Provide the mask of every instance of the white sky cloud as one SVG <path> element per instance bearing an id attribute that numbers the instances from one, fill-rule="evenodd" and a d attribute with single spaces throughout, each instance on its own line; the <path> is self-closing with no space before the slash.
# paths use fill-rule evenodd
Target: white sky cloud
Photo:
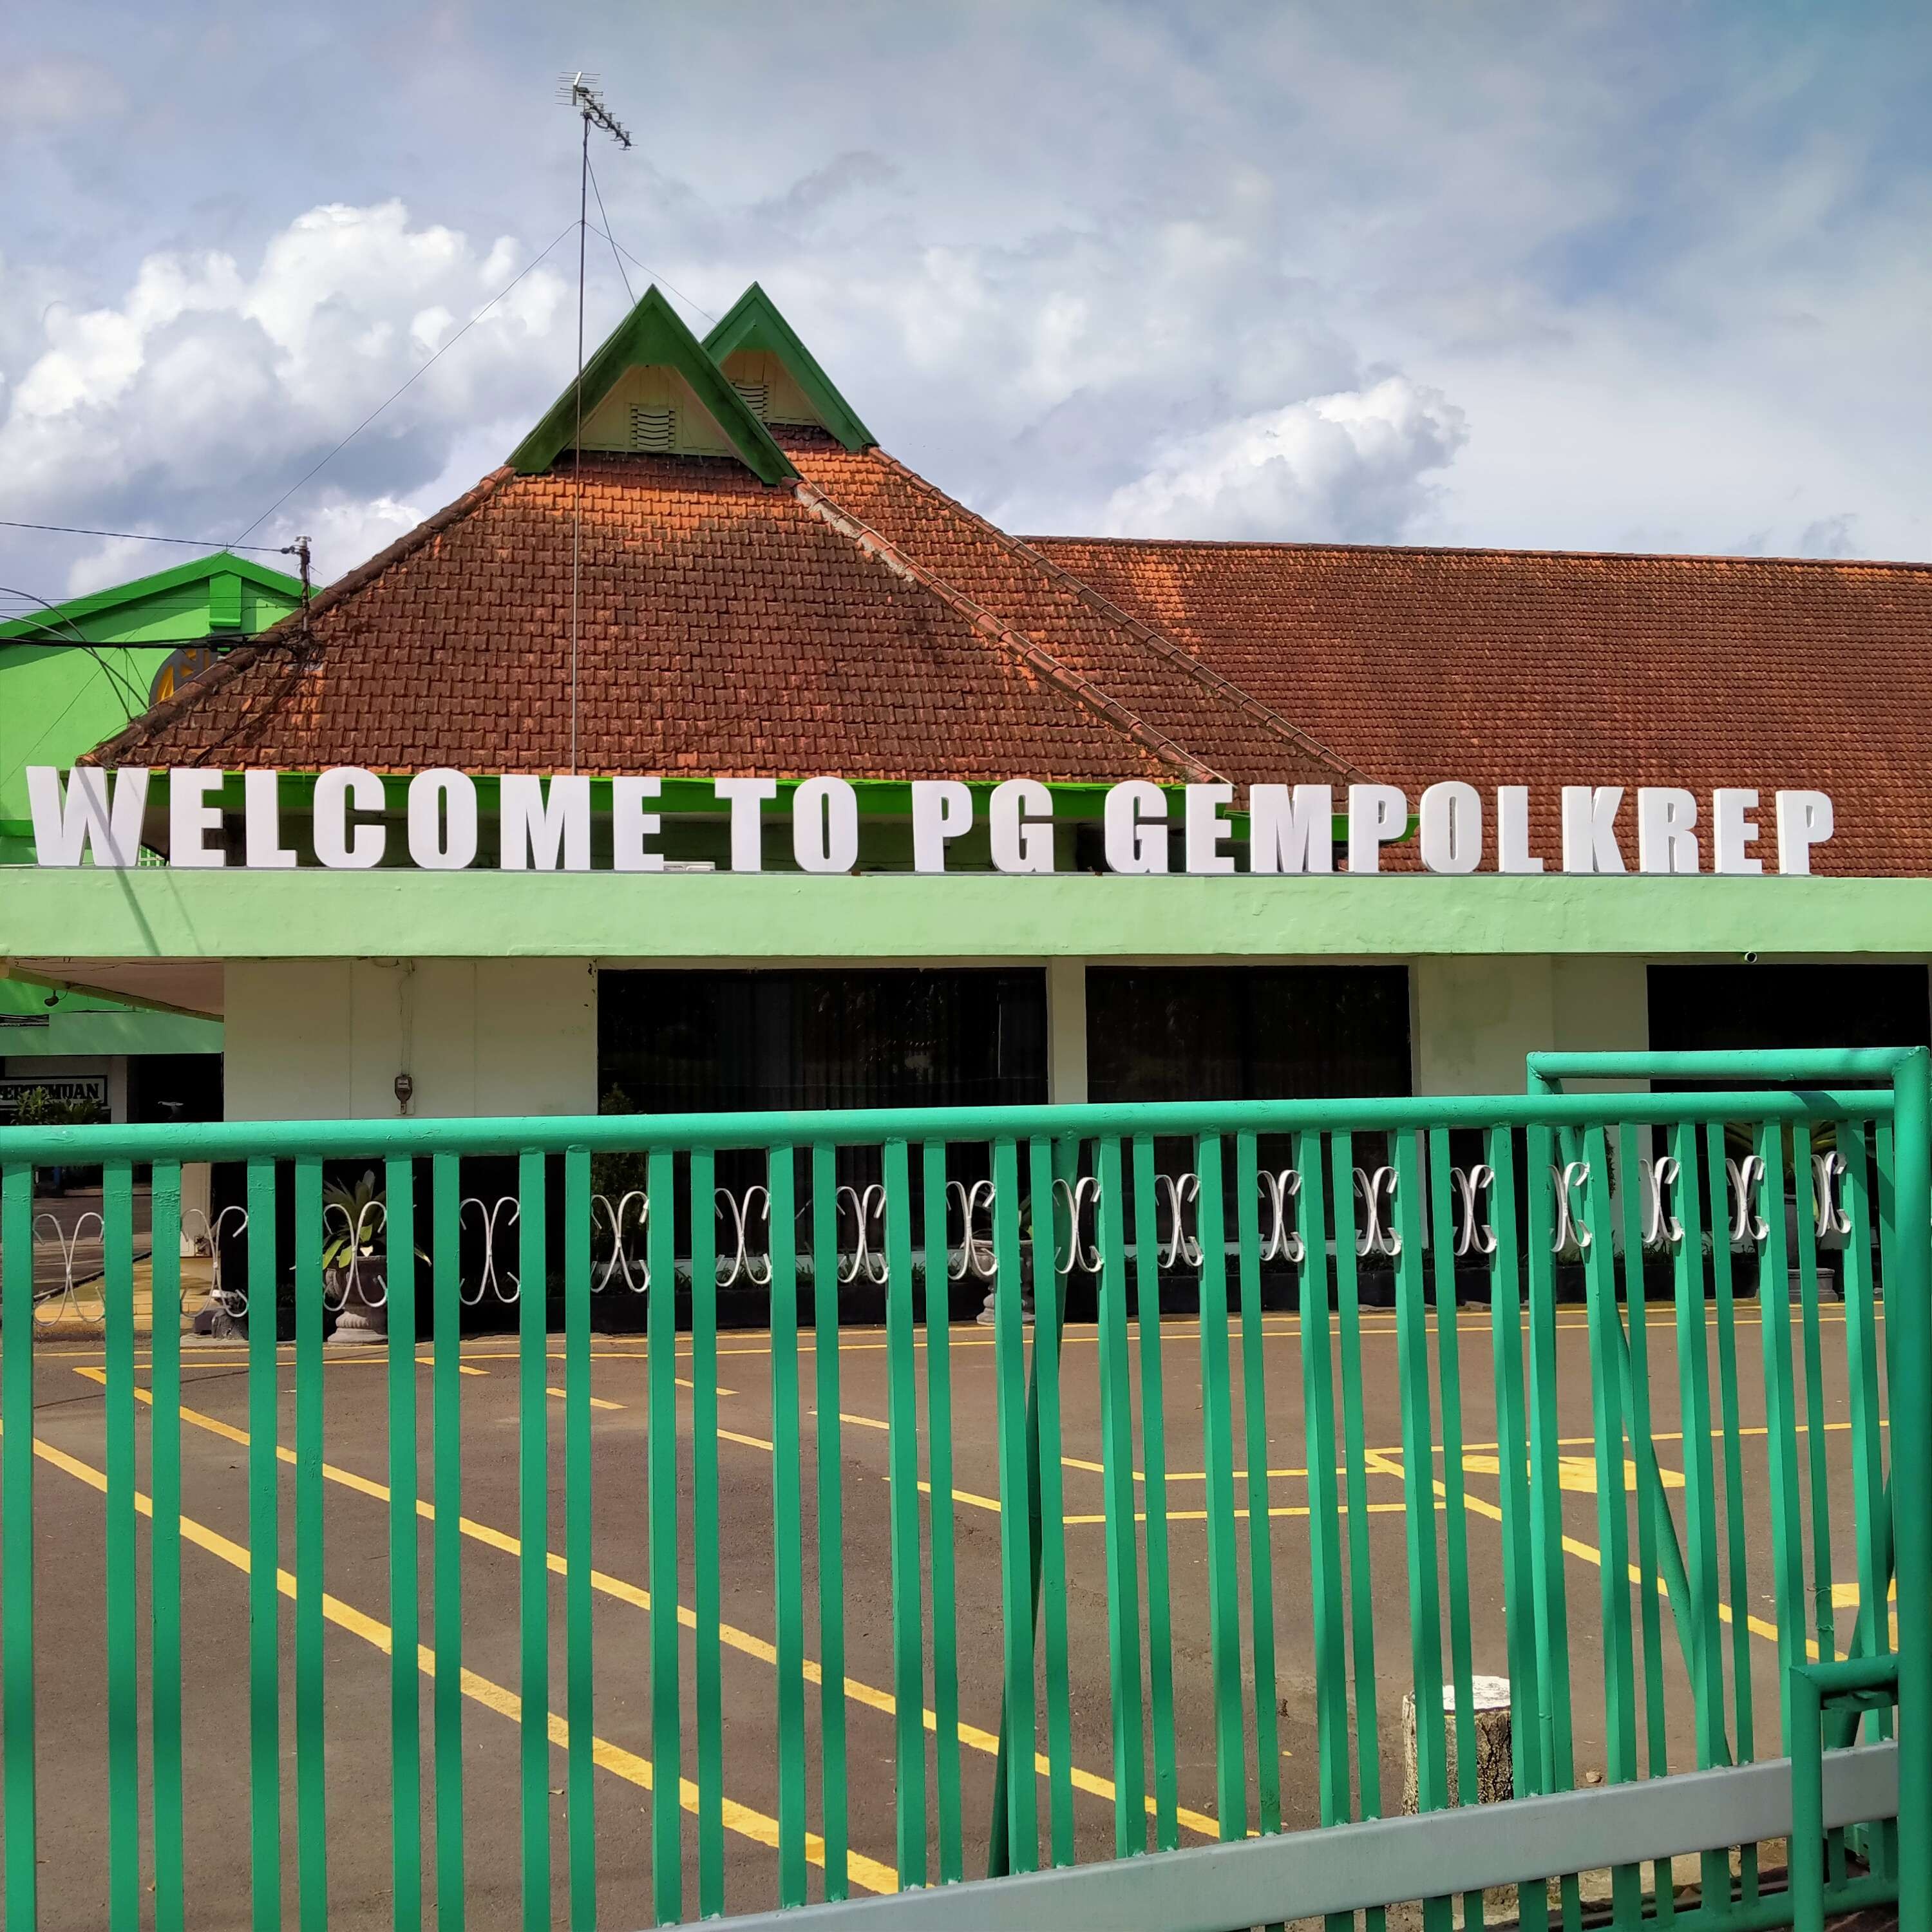
<path id="1" fill-rule="evenodd" d="M 1615 547 L 1931 556 L 1932 364 L 1922 350 L 1932 280 L 1922 244 L 1932 209 L 1932 20 L 1903 9 L 1805 16 L 1671 6 L 1343 10 L 1252 3 L 1208 10 L 1119 0 L 898 8 L 868 0 L 806 10 L 662 10 L 585 23 L 542 10 L 351 0 L 287 32 L 200 0 L 165 10 L 89 0 L 40 20 L 11 71 L 41 74 L 34 113 L 0 114 L 9 207 L 0 238 L 0 514 L 220 536 L 254 519 L 574 218 L 577 143 L 544 76 L 590 63 L 639 145 L 592 151 L 612 231 L 704 321 L 760 278 L 890 449 L 1010 527 Z M 334 572 L 496 463 L 568 379 L 574 339 L 574 249 L 568 241 L 256 535 L 314 534 Z M 4 578 L 57 595 L 110 553 L 0 531 Z M 588 322 L 595 341 L 625 300 L 608 248 L 592 236 Z"/>

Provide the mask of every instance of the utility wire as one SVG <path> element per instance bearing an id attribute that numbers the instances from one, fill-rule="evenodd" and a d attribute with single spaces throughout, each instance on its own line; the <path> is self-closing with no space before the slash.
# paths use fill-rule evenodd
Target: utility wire
<path id="1" fill-rule="evenodd" d="M 614 237 L 604 230 L 592 229 L 604 238 L 617 253 L 680 299 L 714 326 L 719 319 L 669 280 L 668 278 L 653 269 L 627 249 L 616 242 Z"/>
<path id="2" fill-rule="evenodd" d="M 614 260 L 626 289 L 628 305 L 634 307 L 635 299 L 621 254 L 610 232 L 611 226 L 602 199 L 594 170 L 588 162 L 587 145 L 584 160 L 590 186 L 596 196 L 604 226 L 602 232 L 612 248 Z"/>
<path id="3" fill-rule="evenodd" d="M 62 638 L 56 625 L 42 622 L 38 628 L 47 641 L 58 640 L 84 651 L 93 661 L 122 701 L 130 720 L 148 706 L 123 670 L 112 664 L 97 646 L 57 605 L 32 592 L 0 584 L 0 593 L 32 602 L 52 614 L 58 625 L 73 634 Z M 26 644 L 38 640 L 15 638 L 0 643 Z"/>
<path id="4" fill-rule="evenodd" d="M 24 520 L 0 518 L 0 526 L 56 533 L 86 535 L 91 536 L 182 545 L 211 550 L 246 550 L 262 554 L 285 554 L 285 547 L 224 542 L 219 540 L 190 539 L 182 537 L 79 526 L 58 526 Z"/>
<path id="5" fill-rule="evenodd" d="M 241 532 L 244 537 L 257 528 L 384 412 L 519 284 L 566 238 L 574 224 L 566 224 L 550 244 L 475 314 L 468 322 L 423 362 L 410 376 Z"/>

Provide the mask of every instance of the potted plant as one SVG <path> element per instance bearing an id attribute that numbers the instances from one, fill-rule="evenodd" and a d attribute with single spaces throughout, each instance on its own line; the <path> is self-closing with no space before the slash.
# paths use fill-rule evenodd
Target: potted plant
<path id="1" fill-rule="evenodd" d="M 365 1169 L 352 1187 L 332 1183 L 323 1191 L 324 1239 L 321 1260 L 326 1292 L 339 1297 L 332 1341 L 349 1345 L 379 1344 L 387 1337 L 387 1244 L 379 1253 L 376 1244 L 387 1222 L 386 1197 L 373 1168 Z"/>

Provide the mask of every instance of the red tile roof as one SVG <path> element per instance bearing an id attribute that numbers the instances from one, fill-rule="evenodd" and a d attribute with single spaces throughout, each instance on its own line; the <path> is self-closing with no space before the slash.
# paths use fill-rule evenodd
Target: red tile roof
<path id="1" fill-rule="evenodd" d="M 1381 781 L 1418 793 L 1442 778 L 1532 786 L 1538 848 L 1555 864 L 1558 788 L 1564 783 L 1754 786 L 1762 792 L 1768 854 L 1772 790 L 1816 786 L 1838 800 L 1838 836 L 1816 855 L 1821 871 L 1930 873 L 1932 567 L 1350 547 L 1011 538 L 876 449 L 849 452 L 817 430 L 776 430 L 803 482 L 767 488 L 730 459 L 597 454 L 584 461 L 578 763 L 591 772 L 922 777 Z M 298 620 L 280 626 L 98 749 L 104 762 L 554 770 L 568 764 L 573 478 L 568 457 L 546 475 L 496 473 L 397 544 L 318 596 L 306 640 Z"/>
<path id="2" fill-rule="evenodd" d="M 1300 725 L 1340 758 L 1415 796 L 1438 779 L 1531 785 L 1534 848 L 1556 865 L 1560 787 L 1565 783 L 1686 787 L 1706 801 L 1715 785 L 1758 789 L 1768 863 L 1773 790 L 1813 787 L 1834 795 L 1838 831 L 1814 856 L 1818 871 L 1868 875 L 1932 873 L 1932 566 L 1906 564 L 1322 545 L 1034 538 L 1028 546 Z"/>

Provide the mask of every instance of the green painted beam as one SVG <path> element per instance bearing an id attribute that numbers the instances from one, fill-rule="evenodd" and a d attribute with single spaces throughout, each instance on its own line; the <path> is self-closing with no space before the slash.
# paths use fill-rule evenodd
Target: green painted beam
<path id="1" fill-rule="evenodd" d="M 1623 876 L 1120 877 L 1095 875 L 701 874 L 340 872 L 8 868 L 0 874 L 0 953 L 30 959 L 509 956 L 763 962 L 808 959 L 1350 958 L 1486 955 L 1924 956 L 1932 952 L 1932 880 Z"/>

